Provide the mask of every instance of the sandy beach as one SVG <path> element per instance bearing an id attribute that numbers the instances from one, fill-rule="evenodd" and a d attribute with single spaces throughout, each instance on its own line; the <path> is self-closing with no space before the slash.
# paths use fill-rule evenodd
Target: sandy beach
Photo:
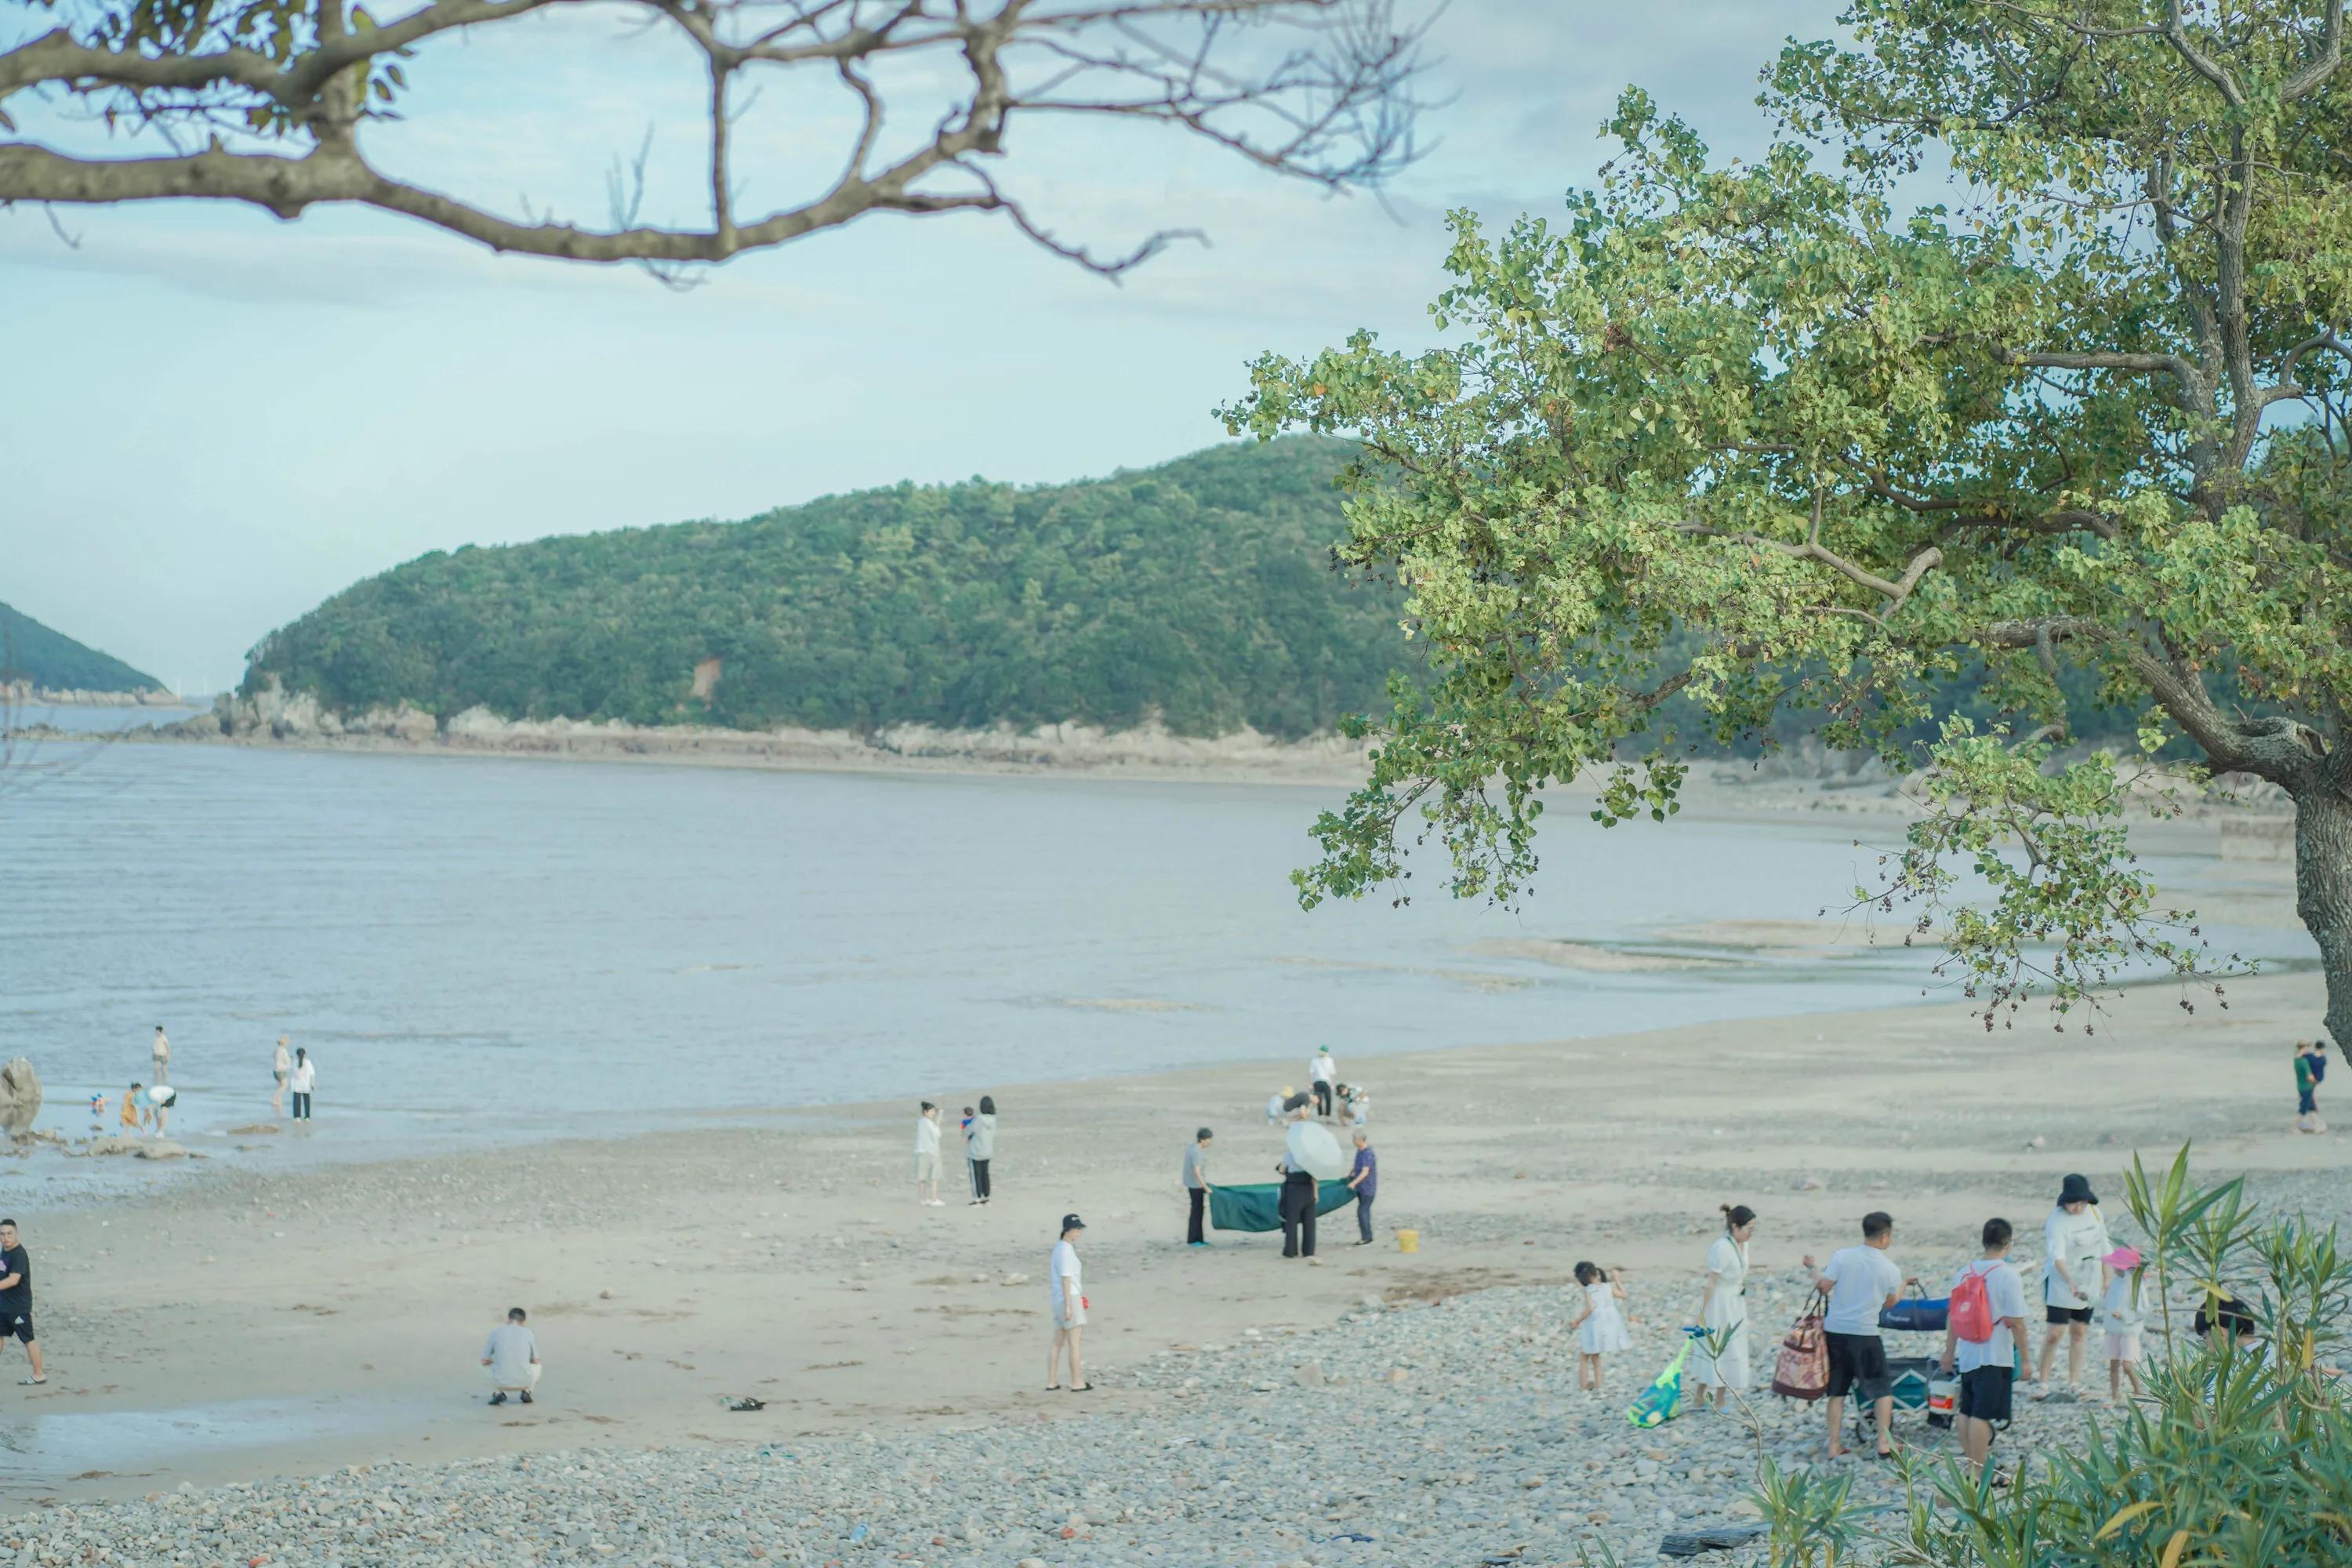
<path id="1" fill-rule="evenodd" d="M 1173 1348 L 1327 1323 L 1361 1299 L 1428 1300 L 1501 1287 L 1557 1287 L 1580 1257 L 1626 1269 L 1637 1319 L 1680 1321 L 1719 1202 L 1748 1201 L 1764 1215 L 1756 1266 L 1777 1272 L 1843 1242 L 1866 1207 L 1896 1213 L 1907 1262 L 1947 1269 L 1989 1212 L 2036 1226 L 2063 1172 L 2084 1170 L 2109 1186 L 2134 1150 L 2162 1157 L 2193 1138 L 2201 1168 L 2255 1173 L 2258 1194 L 2343 1207 L 2344 1138 L 2290 1136 L 2286 1043 L 2318 1010 L 2316 979 L 2297 975 L 2249 981 L 2189 1016 L 2168 987 L 2137 990 L 2085 1033 L 2054 1034 L 2037 1013 L 1990 1034 L 1961 1006 L 1801 1016 L 1692 1031 L 1385 1058 L 1371 1065 L 1382 1175 L 1378 1247 L 1355 1247 L 1351 1212 L 1327 1218 L 1321 1268 L 1283 1262 L 1273 1237 L 1224 1237 L 1204 1254 L 1183 1248 L 1176 1164 L 1195 1123 L 1216 1127 L 1218 1176 L 1264 1179 L 1278 1147 L 1260 1109 L 1271 1088 L 1305 1079 L 1305 1058 L 1085 1085 L 920 1085 L 900 1104 L 829 1109 L 780 1128 L 746 1126 L 283 1174 L 214 1172 L 147 1198 L 52 1214 L 20 1200 L 51 1384 L 9 1394 L 12 1418 L 194 1413 L 205 1441 L 159 1444 L 149 1460 L 28 1479 L 19 1496 L 115 1497 L 355 1464 L 673 1445 L 752 1447 L 798 1436 L 1029 1422 L 1079 1414 L 1071 1398 L 1040 1394 L 1045 1258 L 1058 1215 L 1075 1207 L 1088 1219 L 1089 1358 L 1107 1385 L 1085 1414 L 1116 1418 L 1169 1396 L 1137 1386 L 1136 1369 Z M 908 1177 L 916 1093 L 957 1108 L 986 1089 L 1003 1110 L 993 1205 L 945 1208 L 915 1207 Z M 487 1410 L 474 1359 L 486 1331 L 509 1304 L 530 1308 L 548 1368 L 536 1406 Z M 1397 1226 L 1422 1233 L 1417 1256 L 1396 1251 Z M 747 1394 L 767 1408 L 732 1414 L 722 1398 Z"/>

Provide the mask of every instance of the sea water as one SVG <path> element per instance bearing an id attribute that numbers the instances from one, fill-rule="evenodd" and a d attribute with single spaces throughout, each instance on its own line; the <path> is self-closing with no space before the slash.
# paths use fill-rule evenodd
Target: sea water
<path id="1" fill-rule="evenodd" d="M 1237 1059 L 1265 1062 L 1266 1090 L 1304 1082 L 1315 1046 L 1331 1045 L 1343 1077 L 1380 1085 L 1381 1052 L 1538 1040 L 1953 997 L 1929 973 L 1931 953 L 1892 939 L 1838 955 L 1721 948 L 1685 928 L 1722 920 L 1812 922 L 1870 877 L 1885 827 L 1685 821 L 1605 829 L 1556 810 L 1536 895 L 1516 910 L 1445 897 L 1439 863 L 1423 858 L 1403 909 L 1385 896 L 1302 911 L 1286 874 L 1313 852 L 1307 828 L 1339 788 L 907 773 L 835 773 L 176 745 L 58 745 L 0 796 L 0 1056 L 31 1058 L 48 1089 L 43 1126 L 87 1132 L 87 1097 L 147 1079 L 152 1026 L 170 1031 L 175 1136 L 233 1161 L 238 1126 L 267 1119 L 272 1042 L 283 1033 L 318 1058 L 316 1149 L 364 1156 L 491 1141 L 613 1133 L 858 1100 L 934 1098 L 953 1110 L 1008 1083 L 1097 1079 Z M 1633 963 L 1620 973 L 1546 961 L 1530 942 L 1570 941 Z"/>

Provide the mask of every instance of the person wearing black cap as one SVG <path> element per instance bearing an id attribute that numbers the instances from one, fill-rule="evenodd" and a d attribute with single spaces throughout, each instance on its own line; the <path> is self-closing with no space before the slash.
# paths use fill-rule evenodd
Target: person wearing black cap
<path id="1" fill-rule="evenodd" d="M 1058 1240 L 1049 1260 L 1049 1302 L 1054 1322 L 1054 1332 L 1049 1351 L 1047 1391 L 1059 1391 L 1063 1386 L 1056 1379 L 1066 1345 L 1071 1392 L 1091 1391 L 1083 1371 L 1081 1339 L 1086 1318 L 1086 1299 L 1083 1293 L 1082 1268 L 1076 1246 L 1076 1237 L 1086 1227 L 1080 1216 L 1073 1212 L 1062 1217 Z"/>
<path id="2" fill-rule="evenodd" d="M 2084 1175 L 2071 1173 L 2063 1179 L 2061 1194 L 2044 1225 L 2044 1258 L 2042 1273 L 2047 1326 L 2039 1363 L 2042 1377 L 2037 1398 L 2055 1393 L 2052 1386 L 2055 1347 L 2062 1337 L 2068 1339 L 2068 1383 L 2063 1397 L 2079 1396 L 2086 1342 L 2095 1298 L 2103 1292 L 2099 1260 L 2115 1247 L 2096 1207 L 2096 1196 Z"/>

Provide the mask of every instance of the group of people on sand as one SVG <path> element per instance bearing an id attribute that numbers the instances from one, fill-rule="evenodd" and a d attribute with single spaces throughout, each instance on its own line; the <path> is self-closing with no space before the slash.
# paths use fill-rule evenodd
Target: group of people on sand
<path id="1" fill-rule="evenodd" d="M 2015 1231 L 2008 1219 L 1990 1218 L 1979 1228 L 1980 1253 L 1952 1276 L 1939 1365 L 1958 1379 L 1955 1425 L 1969 1463 L 1985 1466 L 1996 1430 L 2011 1417 L 2014 1384 L 2031 1382 L 2034 1398 L 2079 1398 L 2090 1328 L 2101 1327 L 2112 1399 L 2125 1384 L 2140 1393 L 2142 1258 L 2110 1237 L 2088 1179 L 2069 1173 L 2043 1226 L 2043 1260 L 2036 1275 L 2044 1326 L 2037 1358 L 2028 1319 L 2026 1279 L 2008 1259 Z M 1849 1397 L 1872 1404 L 1876 1458 L 1891 1458 L 1893 1394 L 1879 1315 L 1921 1282 L 1894 1260 L 1895 1223 L 1887 1213 L 1864 1215 L 1859 1243 L 1837 1250 L 1822 1264 L 1802 1258 L 1817 1293 L 1828 1374 L 1825 1408 L 1830 1458 L 1845 1457 L 1842 1421 Z M 1722 1205 L 1723 1232 L 1709 1245 L 1695 1315 L 1690 1374 L 1698 1407 L 1724 1405 L 1752 1384 L 1745 1294 L 1758 1215 L 1745 1204 Z M 1626 1299 L 1622 1284 L 1591 1264 L 1580 1262 L 1571 1325 L 1579 1336 L 1580 1387 L 1600 1387 L 1602 1356 L 1630 1344 L 1618 1304 Z M 2200 1312 L 2194 1331 L 2244 1331 L 2252 1320 L 2241 1305 L 2225 1300 L 2210 1325 Z M 2056 1384 L 2054 1371 L 2060 1341 L 2067 1342 L 2067 1382 Z"/>
<path id="2" fill-rule="evenodd" d="M 981 1095 L 977 1106 L 964 1106 L 960 1127 L 971 1194 L 967 1206 L 984 1206 L 992 1199 L 992 1164 L 999 1116 L 992 1095 Z M 940 1107 L 927 1099 L 919 1102 L 916 1132 L 914 1168 L 917 1203 L 922 1206 L 946 1206 L 940 1195 L 942 1137 Z"/>
<path id="3" fill-rule="evenodd" d="M 1313 1093 L 1297 1093 L 1286 1086 L 1267 1101 L 1266 1121 L 1277 1128 L 1315 1119 L 1335 1120 L 1351 1129 L 1353 1160 L 1343 1181 L 1356 1205 L 1360 1247 L 1373 1241 L 1372 1211 L 1378 1194 L 1378 1159 L 1368 1132 L 1369 1089 L 1338 1080 L 1329 1047 L 1321 1047 L 1308 1065 Z M 1284 1237 L 1283 1258 L 1316 1263 L 1321 1184 L 1316 1173 L 1294 1166 L 1286 1150 L 1275 1170 L 1282 1184 L 1276 1209 Z M 1185 1153 L 1180 1177 L 1188 1198 L 1187 1246 L 1202 1248 L 1208 1245 L 1202 1231 L 1203 1212 L 1214 1185 L 1206 1173 L 1213 1131 L 1203 1126 Z"/>

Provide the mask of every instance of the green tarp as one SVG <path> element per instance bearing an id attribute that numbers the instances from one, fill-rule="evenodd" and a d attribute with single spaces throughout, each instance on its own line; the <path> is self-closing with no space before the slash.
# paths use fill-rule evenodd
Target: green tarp
<path id="1" fill-rule="evenodd" d="M 1234 1186 L 1218 1184 L 1210 1194 L 1210 1217 L 1214 1229 L 1261 1232 L 1279 1230 L 1281 1224 L 1279 1209 L 1280 1183 Z M 1355 1194 L 1344 1181 L 1334 1180 L 1319 1183 L 1318 1214 L 1327 1214 L 1353 1201 Z"/>

